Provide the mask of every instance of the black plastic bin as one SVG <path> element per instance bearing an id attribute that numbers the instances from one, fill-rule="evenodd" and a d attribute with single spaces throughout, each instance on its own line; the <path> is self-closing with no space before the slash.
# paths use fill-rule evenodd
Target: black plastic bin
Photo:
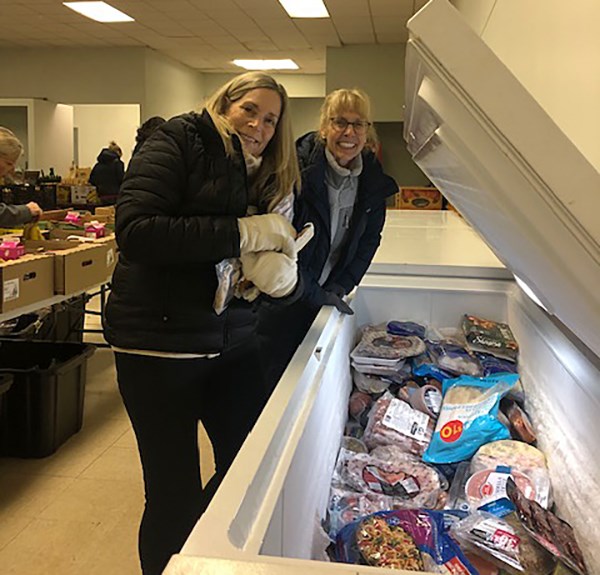
<path id="1" fill-rule="evenodd" d="M 70 437 L 79 431 L 82 425 L 85 387 L 87 370 L 87 359 L 95 352 L 95 345 L 65 342 L 28 341 L 5 339 L 0 339 L 0 374 L 13 376 L 13 384 L 5 394 L 1 405 L 0 424 L 0 455 L 28 458 L 44 457 L 53 453 Z"/>

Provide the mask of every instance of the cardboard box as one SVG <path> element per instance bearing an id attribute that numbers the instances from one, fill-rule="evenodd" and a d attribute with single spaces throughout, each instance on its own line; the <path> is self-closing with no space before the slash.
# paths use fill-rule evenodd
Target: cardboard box
<path id="1" fill-rule="evenodd" d="M 84 230 L 64 230 L 59 228 L 55 228 L 49 231 L 49 240 L 66 240 L 75 236 L 85 238 L 84 242 L 93 244 L 102 247 L 104 254 L 106 277 L 110 277 L 114 270 L 118 257 L 118 248 L 115 235 L 112 233 L 103 238 L 94 239 L 86 238 Z M 78 241 L 72 239 L 69 241 Z"/>
<path id="2" fill-rule="evenodd" d="M 51 298 L 54 294 L 54 260 L 52 255 L 37 255 L 27 254 L 16 260 L 0 262 L 0 276 L 2 284 L 2 290 L 0 306 L 0 312 L 4 313 Z"/>
<path id="3" fill-rule="evenodd" d="M 95 216 L 106 216 L 111 217 L 114 219 L 116 213 L 116 209 L 114 205 L 110 206 L 100 206 L 95 208 L 94 213 Z"/>
<path id="4" fill-rule="evenodd" d="M 396 207 L 400 209 L 425 210 L 441 210 L 443 206 L 443 197 L 440 191 L 435 188 L 425 187 L 401 187 L 399 192 L 396 196 Z"/>
<path id="5" fill-rule="evenodd" d="M 54 239 L 56 240 L 29 240 L 24 242 L 29 253 L 41 251 L 54 254 L 54 293 L 59 294 L 69 294 L 82 291 L 107 281 L 114 267 L 114 248 L 109 243 L 81 242 Z M 107 254 L 111 246 L 113 250 L 112 259 Z"/>

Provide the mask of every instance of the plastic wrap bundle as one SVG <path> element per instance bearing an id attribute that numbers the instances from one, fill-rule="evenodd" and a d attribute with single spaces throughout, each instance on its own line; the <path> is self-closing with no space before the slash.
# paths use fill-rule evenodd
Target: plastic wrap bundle
<path id="1" fill-rule="evenodd" d="M 367 445 L 371 449 L 381 445 L 396 445 L 403 451 L 421 456 L 431 440 L 434 425 L 430 417 L 423 413 L 414 409 L 407 403 L 394 397 L 387 392 L 377 400 L 371 409 L 367 425 L 363 439 Z"/>

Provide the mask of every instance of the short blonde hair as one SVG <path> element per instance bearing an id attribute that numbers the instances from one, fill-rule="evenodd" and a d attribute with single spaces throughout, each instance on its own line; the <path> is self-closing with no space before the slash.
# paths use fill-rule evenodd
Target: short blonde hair
<path id="1" fill-rule="evenodd" d="M 115 152 L 119 157 L 119 159 L 122 155 L 122 150 L 120 146 L 114 141 L 111 141 L 109 144 L 108 149 L 111 151 Z"/>
<path id="2" fill-rule="evenodd" d="M 331 118 L 344 113 L 353 113 L 357 114 L 364 120 L 370 123 L 367 133 L 367 139 L 366 146 L 372 150 L 375 150 L 378 144 L 378 138 L 372 122 L 370 97 L 364 92 L 356 87 L 351 89 L 339 89 L 329 93 L 325 98 L 320 110 L 319 129 L 319 134 L 324 140 L 330 127 Z"/>
<path id="3" fill-rule="evenodd" d="M 278 93 L 281 100 L 281 113 L 273 137 L 264 150 L 262 163 L 253 185 L 259 192 L 259 197 L 271 209 L 296 187 L 300 188 L 300 175 L 292 131 L 288 96 L 285 88 L 269 75 L 261 72 L 249 72 L 237 76 L 218 89 L 207 101 L 205 106 L 222 138 L 227 154 L 232 155 L 234 151 L 231 137 L 235 132 L 225 115 L 232 103 L 241 99 L 250 91 L 256 89 L 270 89 Z"/>
<path id="4" fill-rule="evenodd" d="M 1 156 L 11 161 L 16 162 L 21 156 L 23 154 L 24 148 L 20 141 L 12 131 L 4 127 L 0 127 L 0 156 Z"/>

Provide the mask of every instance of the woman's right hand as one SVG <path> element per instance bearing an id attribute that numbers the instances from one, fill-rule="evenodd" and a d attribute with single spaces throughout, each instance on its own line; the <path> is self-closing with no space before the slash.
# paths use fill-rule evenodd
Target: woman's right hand
<path id="1" fill-rule="evenodd" d="M 289 257 L 283 253 L 279 253 L 271 251 L 256 253 L 249 253 L 241 256 L 242 271 L 246 279 L 250 281 L 263 293 L 275 298 L 280 298 L 289 295 L 296 287 L 298 280 L 298 271 L 296 259 Z"/>
<path id="2" fill-rule="evenodd" d="M 34 221 L 38 221 L 42 215 L 43 211 L 37 203 L 32 201 L 32 202 L 27 203 L 26 205 L 29 210 L 31 214 L 33 222 Z"/>
<path id="3" fill-rule="evenodd" d="M 251 253 L 267 251 L 280 252 L 291 258 L 296 259 L 297 250 L 295 245 L 296 231 L 289 221 L 281 215 L 272 213 L 245 217 L 238 219 L 238 224 L 240 236 L 240 255 Z"/>

